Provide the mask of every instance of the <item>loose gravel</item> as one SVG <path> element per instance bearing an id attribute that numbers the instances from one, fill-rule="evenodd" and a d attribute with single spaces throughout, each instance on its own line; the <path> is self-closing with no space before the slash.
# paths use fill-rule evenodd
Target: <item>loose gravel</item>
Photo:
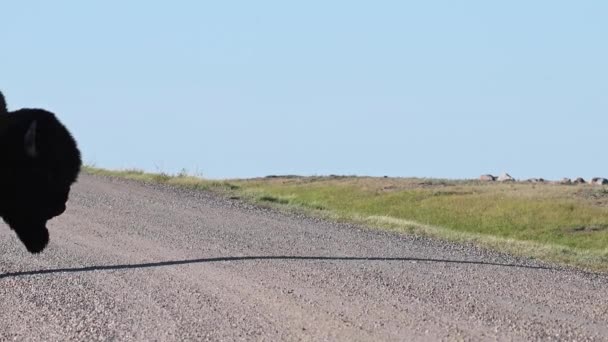
<path id="1" fill-rule="evenodd" d="M 49 223 L 52 242 L 41 255 L 29 255 L 7 226 L 0 223 L 0 340 L 17 341 L 115 340 L 176 341 L 188 340 L 231 341 L 328 341 L 481 340 L 608 341 L 608 277 L 501 254 L 479 248 L 414 236 L 396 234 L 274 211 L 209 193 L 84 174 L 73 188 L 67 212 Z"/>

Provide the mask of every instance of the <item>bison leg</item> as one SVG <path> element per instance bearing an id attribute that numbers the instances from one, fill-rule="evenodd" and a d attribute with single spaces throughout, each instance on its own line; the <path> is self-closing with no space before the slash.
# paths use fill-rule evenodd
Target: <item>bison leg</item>
<path id="1" fill-rule="evenodd" d="M 47 245 L 49 241 L 49 233 L 43 222 L 43 224 L 18 226 L 12 227 L 16 233 L 18 237 L 22 242 L 30 253 L 38 253 L 42 252 Z"/>

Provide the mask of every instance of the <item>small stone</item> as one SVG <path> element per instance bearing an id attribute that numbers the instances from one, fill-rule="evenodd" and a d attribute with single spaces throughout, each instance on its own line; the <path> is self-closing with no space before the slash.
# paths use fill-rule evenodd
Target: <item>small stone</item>
<path id="1" fill-rule="evenodd" d="M 592 178 L 592 181 L 591 179 L 590 184 L 599 185 L 603 185 L 608 184 L 608 179 L 599 177 L 594 177 L 596 178 Z"/>
<path id="2" fill-rule="evenodd" d="M 500 182 L 512 182 L 516 180 L 507 173 L 504 173 L 500 176 L 499 176 L 497 180 Z"/>
<path id="3" fill-rule="evenodd" d="M 496 177 L 490 174 L 484 174 L 486 175 L 482 175 L 478 178 L 482 181 L 495 181 L 496 179 Z"/>

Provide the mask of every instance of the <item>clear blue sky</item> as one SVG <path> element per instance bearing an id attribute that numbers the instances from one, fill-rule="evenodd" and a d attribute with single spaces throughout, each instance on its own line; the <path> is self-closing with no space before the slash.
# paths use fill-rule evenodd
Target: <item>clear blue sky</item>
<path id="1" fill-rule="evenodd" d="M 212 178 L 247 177 L 274 174 L 343 174 L 472 178 L 484 173 L 508 172 L 516 178 L 543 177 L 608 176 L 607 140 L 608 130 L 608 1 L 139 1 L 38 1 L 4 2 L 0 8 L 0 85 L 11 109 L 40 106 L 56 112 L 77 137 L 86 161 L 106 168 L 139 168 L 172 172 L 185 168 Z"/>

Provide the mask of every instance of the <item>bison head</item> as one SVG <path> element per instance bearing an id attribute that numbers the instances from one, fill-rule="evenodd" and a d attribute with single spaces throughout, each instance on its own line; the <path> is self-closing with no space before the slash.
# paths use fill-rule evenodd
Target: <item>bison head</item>
<path id="1" fill-rule="evenodd" d="M 64 212 L 71 185 L 76 179 L 81 167 L 80 153 L 73 138 L 68 131 L 51 112 L 39 109 L 22 109 L 5 114 L 8 118 L 0 135 L 0 139 L 4 142 L 1 151 L 0 158 L 4 158 L 4 164 L 0 166 L 0 214 L 31 253 L 41 252 L 46 246 L 49 240 L 49 234 L 45 224 L 48 220 Z"/>

